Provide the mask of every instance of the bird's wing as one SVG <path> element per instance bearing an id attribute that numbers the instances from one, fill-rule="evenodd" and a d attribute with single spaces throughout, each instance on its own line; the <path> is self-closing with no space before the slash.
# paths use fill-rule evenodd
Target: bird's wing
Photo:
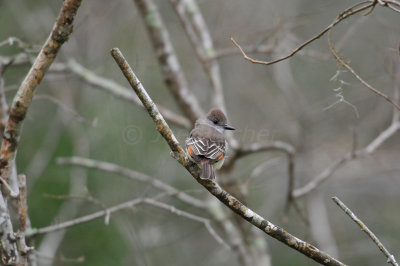
<path id="1" fill-rule="evenodd" d="M 191 148 L 194 154 L 198 156 L 203 156 L 206 158 L 211 159 L 215 159 L 219 160 L 219 158 L 225 154 L 225 141 L 214 141 L 210 139 L 198 137 L 191 137 L 186 140 L 186 146 Z"/>

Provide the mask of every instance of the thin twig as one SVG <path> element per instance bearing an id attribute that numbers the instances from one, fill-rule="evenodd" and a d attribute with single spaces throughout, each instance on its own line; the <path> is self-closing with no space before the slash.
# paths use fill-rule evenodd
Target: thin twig
<path id="1" fill-rule="evenodd" d="M 226 248 L 230 249 L 229 245 L 227 245 L 225 241 L 218 235 L 212 227 L 210 221 L 210 220 L 178 209 L 171 205 L 151 199 L 145 199 L 144 202 L 145 203 L 164 209 L 170 211 L 170 212 L 183 217 L 196 221 L 203 223 L 210 234 L 219 244 L 224 246 Z"/>
<path id="2" fill-rule="evenodd" d="M 318 39 L 340 22 L 349 17 L 355 14 L 363 11 L 374 6 L 376 2 L 367 1 L 363 1 L 352 6 L 348 8 L 338 15 L 332 23 L 319 33 L 310 39 L 300 45 L 287 55 L 271 61 L 267 61 L 257 60 L 252 58 L 247 55 L 241 47 L 235 40 L 233 37 L 230 38 L 233 43 L 240 51 L 243 55 L 244 59 L 256 64 L 269 65 L 285 60 L 291 57 L 300 51 L 306 46 L 314 41 Z M 361 6 L 360 9 L 356 7 Z"/>
<path id="3" fill-rule="evenodd" d="M 90 121 L 82 116 L 75 110 L 71 107 L 66 104 L 62 101 L 50 95 L 45 94 L 41 94 L 39 95 L 35 95 L 37 96 L 33 99 L 36 101 L 37 100 L 47 100 L 57 105 L 65 111 L 70 113 L 73 115 L 77 122 L 78 122 L 89 125 L 89 126 L 96 127 L 97 125 L 97 121 L 96 117 L 93 121 Z"/>
<path id="4" fill-rule="evenodd" d="M 253 45 L 243 46 L 241 47 L 243 51 L 247 54 L 251 53 L 258 54 L 272 54 L 274 50 L 275 46 L 275 44 L 268 44 L 264 45 Z M 228 56 L 242 54 L 240 50 L 239 50 L 235 47 L 229 47 L 225 48 L 217 49 L 215 53 L 213 58 L 220 58 Z"/>
<path id="5" fill-rule="evenodd" d="M 186 218 L 198 222 L 203 223 L 207 230 L 214 239 L 220 244 L 228 248 L 229 247 L 225 242 L 215 231 L 212 227 L 210 221 L 207 219 L 176 208 L 176 207 L 155 200 L 150 198 L 140 198 L 128 201 L 100 211 L 58 224 L 36 229 L 32 229 L 28 236 L 35 236 L 61 230 L 80 224 L 86 223 L 102 217 L 107 217 L 113 213 L 125 209 L 132 208 L 140 204 L 148 204 L 168 211 L 172 213 Z"/>
<path id="6" fill-rule="evenodd" d="M 104 203 L 97 199 L 92 196 L 86 189 L 86 193 L 84 194 L 74 194 L 62 195 L 44 194 L 43 196 L 48 198 L 60 200 L 71 199 L 76 199 L 85 200 L 95 205 L 97 205 L 105 209 L 108 207 L 104 204 Z"/>
<path id="7" fill-rule="evenodd" d="M 281 141 L 270 141 L 272 142 L 267 142 L 255 143 L 247 145 L 245 145 L 239 148 L 237 152 L 237 158 L 240 158 L 247 155 L 255 153 L 269 151 L 273 151 L 275 150 L 284 152 L 287 154 L 295 154 L 295 149 L 291 144 Z"/>
<path id="8" fill-rule="evenodd" d="M 73 59 L 69 59 L 67 63 L 63 64 L 59 63 L 57 64 L 57 68 L 53 69 L 56 71 L 70 71 L 77 76 L 87 83 L 96 88 L 99 88 L 105 91 L 110 93 L 116 97 L 125 101 L 132 102 L 141 107 L 143 107 L 140 101 L 135 94 L 133 94 L 129 88 L 122 86 L 113 80 L 105 78 L 86 68 Z M 178 126 L 185 128 L 190 128 L 191 124 L 189 120 L 182 116 L 163 106 L 158 105 L 160 111 L 165 118 L 172 123 Z"/>
<path id="9" fill-rule="evenodd" d="M 18 48 L 22 50 L 26 53 L 32 53 L 37 52 L 40 50 L 40 46 L 28 44 L 23 42 L 23 41 L 16 37 L 10 36 L 12 37 L 9 37 L 5 40 L 0 42 L 0 47 L 8 45 L 8 46 L 12 46 L 15 44 L 16 44 Z"/>
<path id="10" fill-rule="evenodd" d="M 370 90 L 390 103 L 400 111 L 400 106 L 389 97 L 372 86 L 359 76 L 337 53 L 331 41 L 331 31 L 329 31 L 328 34 L 328 40 L 329 48 L 331 52 L 334 56 L 338 63 L 347 69 L 355 77 L 365 86 Z"/>
<path id="11" fill-rule="evenodd" d="M 296 198 L 301 197 L 309 193 L 315 189 L 323 182 L 328 178 L 333 175 L 336 170 L 343 166 L 347 163 L 354 159 L 357 159 L 368 155 L 372 153 L 377 149 L 388 139 L 396 133 L 400 129 L 399 112 L 395 106 L 393 106 L 393 112 L 391 124 L 374 139 L 367 145 L 364 148 L 355 150 L 353 146 L 352 151 L 347 153 L 324 169 L 321 173 L 314 178 L 305 185 L 300 188 L 294 189 L 292 192 L 293 197 Z M 394 93 L 393 97 L 395 101 L 398 101 L 398 86 L 397 79 L 400 79 L 400 73 L 394 83 Z"/>
<path id="12" fill-rule="evenodd" d="M 387 139 L 394 135 L 400 128 L 400 121 L 393 121 L 389 127 L 378 135 L 375 139 L 371 141 L 368 145 L 361 149 L 355 151 L 351 151 L 347 153 L 337 160 L 331 164 L 318 175 L 310 181 L 305 185 L 292 191 L 293 197 L 296 198 L 304 196 L 309 193 L 315 189 L 323 182 L 328 178 L 333 175 L 334 172 L 341 167 L 352 160 L 357 158 L 358 159 L 365 156 L 370 154 L 383 144 Z"/>
<path id="13" fill-rule="evenodd" d="M 398 264 L 396 260 L 395 259 L 394 255 L 390 254 L 390 253 L 383 245 L 380 241 L 375 235 L 358 217 L 341 201 L 337 197 L 333 197 L 332 200 L 350 217 L 361 229 L 363 231 L 369 236 L 378 247 L 381 252 L 387 257 L 387 262 L 392 264 L 394 266 L 398 266 Z"/>
<path id="14" fill-rule="evenodd" d="M 381 1 L 385 4 L 383 5 L 394 5 L 398 7 L 400 7 L 400 2 L 393 0 L 383 0 Z"/>
<path id="15" fill-rule="evenodd" d="M 0 184 L 4 187 L 4 191 L 3 191 L 5 195 L 5 196 L 9 196 L 13 198 L 19 197 L 17 196 L 20 194 L 14 191 L 13 190 L 6 180 L 4 180 L 0 175 Z"/>
<path id="16" fill-rule="evenodd" d="M 158 189 L 174 195 L 179 199 L 186 203 L 199 208 L 204 208 L 205 204 L 201 201 L 173 187 L 168 184 L 144 174 L 130 169 L 125 168 L 115 164 L 107 162 L 93 160 L 88 158 L 78 157 L 71 157 L 67 158 L 58 158 L 57 163 L 61 165 L 70 165 L 79 166 L 87 168 L 100 170 L 125 176 L 131 179 L 142 182 L 147 183 Z"/>
<path id="17" fill-rule="evenodd" d="M 37 256 L 42 259 L 48 260 L 51 261 L 58 261 L 66 263 L 81 263 L 85 262 L 85 258 L 84 256 L 80 256 L 76 258 L 67 258 L 61 255 L 56 257 L 54 256 L 50 256 L 43 254 L 40 252 L 36 251 L 35 254 Z"/>
<path id="18" fill-rule="evenodd" d="M 243 204 L 238 200 L 220 187 L 217 183 L 211 180 L 199 179 L 199 169 L 197 165 L 188 162 L 185 153 L 176 139 L 173 133 L 165 122 L 155 105 L 140 82 L 135 75 L 127 62 L 118 48 L 112 48 L 111 53 L 115 60 L 142 102 L 145 106 L 156 125 L 157 129 L 167 142 L 171 149 L 176 159 L 189 171 L 191 175 L 213 195 L 234 212 L 250 223 L 257 227 L 267 234 L 316 261 L 325 265 L 344 265 L 344 264 L 310 244 L 301 240 L 279 227 L 266 220 L 262 217 Z"/>

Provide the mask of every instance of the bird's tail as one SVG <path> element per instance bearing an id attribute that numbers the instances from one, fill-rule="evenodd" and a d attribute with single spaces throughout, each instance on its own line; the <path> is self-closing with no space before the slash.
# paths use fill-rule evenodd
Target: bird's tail
<path id="1" fill-rule="evenodd" d="M 201 163 L 201 173 L 200 178 L 203 179 L 207 179 L 214 180 L 215 178 L 215 173 L 213 168 L 209 160 L 202 160 Z"/>

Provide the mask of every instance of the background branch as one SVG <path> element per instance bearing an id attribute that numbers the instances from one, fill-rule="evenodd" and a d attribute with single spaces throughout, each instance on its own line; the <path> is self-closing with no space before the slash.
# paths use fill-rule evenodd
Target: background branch
<path id="1" fill-rule="evenodd" d="M 122 86 L 113 80 L 105 78 L 101 76 L 86 68 L 73 59 L 69 59 L 66 64 L 59 63 L 55 65 L 54 71 L 61 72 L 65 71 L 69 71 L 81 78 L 84 81 L 93 87 L 101 89 L 109 93 L 118 98 L 126 101 L 131 102 L 138 106 L 143 107 L 140 101 L 135 94 L 134 94 L 127 88 Z M 178 126 L 185 128 L 191 128 L 191 122 L 186 118 L 161 105 L 157 105 L 160 111 L 166 120 Z M 49 69 L 53 71 L 53 68 Z"/>
<path id="2" fill-rule="evenodd" d="M 192 123 L 204 113 L 196 98 L 188 88 L 188 83 L 185 77 L 171 42 L 168 32 L 156 6 L 152 0 L 134 0 L 143 18 L 152 44 L 163 73 L 166 85 L 178 103 L 182 112 L 189 118 Z"/>
<path id="3" fill-rule="evenodd" d="M 292 194 L 294 198 L 301 197 L 309 193 L 314 190 L 323 182 L 328 178 L 334 174 L 336 170 L 343 166 L 352 160 L 361 158 L 372 153 L 388 139 L 394 135 L 400 128 L 400 121 L 394 119 L 391 124 L 387 129 L 382 132 L 373 140 L 369 144 L 363 148 L 355 151 L 351 151 L 347 153 L 332 163 L 324 170 L 305 185 L 299 188 L 295 189 Z"/>
<path id="4" fill-rule="evenodd" d="M 187 212 L 179 209 L 171 205 L 157 201 L 151 198 L 140 198 L 121 203 L 112 207 L 87 215 L 71 220 L 59 223 L 55 225 L 45 227 L 36 229 L 32 229 L 28 236 L 35 236 L 61 230 L 80 224 L 86 223 L 105 216 L 106 221 L 108 220 L 110 215 L 115 212 L 125 209 L 128 209 L 144 203 L 163 209 L 182 217 L 204 224 L 204 225 L 209 233 L 218 243 L 227 248 L 230 248 L 215 231 L 212 227 L 210 221 L 207 219 Z"/>
<path id="5" fill-rule="evenodd" d="M 366 87 L 370 90 L 377 95 L 381 97 L 390 103 L 397 109 L 400 111 L 400 106 L 394 101 L 389 97 L 383 93 L 372 86 L 359 76 L 336 52 L 332 42 L 331 41 L 331 31 L 329 31 L 328 34 L 328 40 L 329 48 L 331 52 L 334 56 L 338 63 L 344 67 Z"/>
<path id="6" fill-rule="evenodd" d="M 341 201 L 336 197 L 333 197 L 332 200 L 350 217 L 361 229 L 363 231 L 369 236 L 378 247 L 381 252 L 387 257 L 387 262 L 390 263 L 395 266 L 398 266 L 398 264 L 394 257 L 383 245 L 380 241 L 375 235 L 358 217 Z"/>
<path id="7" fill-rule="evenodd" d="M 235 46 L 239 49 L 242 54 L 244 59 L 256 64 L 269 65 L 274 64 L 287 59 L 293 56 L 304 48 L 308 45 L 321 37 L 340 22 L 349 17 L 355 14 L 363 11 L 373 7 L 376 5 L 376 1 L 364 1 L 356 4 L 348 8 L 338 15 L 332 23 L 323 30 L 316 35 L 295 48 L 292 52 L 287 55 L 271 61 L 267 61 L 257 60 L 252 58 L 247 55 L 241 47 L 235 40 L 232 36 L 231 40 Z M 362 6 L 358 8 L 358 6 Z"/>
<path id="8" fill-rule="evenodd" d="M 182 201 L 193 206 L 200 208 L 204 208 L 205 204 L 201 201 L 191 196 L 186 193 L 179 190 L 168 184 L 144 174 L 133 170 L 122 167 L 118 165 L 107 162 L 92 160 L 87 158 L 79 157 L 72 157 L 68 158 L 58 158 L 57 163 L 61 165 L 71 165 L 100 170 L 124 176 L 136 181 L 147 183 L 160 190 L 168 193 L 175 196 Z"/>
<path id="9" fill-rule="evenodd" d="M 207 26 L 196 0 L 169 0 L 173 5 L 194 49 L 199 60 L 210 81 L 213 90 L 212 101 L 212 106 L 221 108 L 226 114 L 227 112 L 224 97 L 223 88 L 219 64 L 215 57 L 215 51 L 212 39 Z"/>

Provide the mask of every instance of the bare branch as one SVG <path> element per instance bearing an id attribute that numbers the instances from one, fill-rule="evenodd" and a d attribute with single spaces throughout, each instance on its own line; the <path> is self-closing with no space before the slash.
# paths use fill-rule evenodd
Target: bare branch
<path id="1" fill-rule="evenodd" d="M 291 144 L 281 141 L 271 141 L 269 142 L 263 142 L 244 145 L 238 147 L 233 155 L 227 159 L 223 166 L 223 168 L 224 168 L 228 169 L 232 167 L 236 160 L 248 155 L 255 153 L 261 152 L 272 151 L 281 151 L 285 153 L 292 158 L 295 153 L 295 149 Z"/>
<path id="2" fill-rule="evenodd" d="M 26 180 L 26 176 L 22 174 L 18 175 L 19 185 L 19 194 L 17 203 L 18 207 L 18 231 L 16 235 L 18 249 L 22 258 L 26 261 L 28 252 L 33 251 L 34 247 L 28 247 L 25 238 L 25 234 L 27 229 L 28 211 L 27 201 Z"/>
<path id="3" fill-rule="evenodd" d="M 251 53 L 258 54 L 271 54 L 274 52 L 275 44 L 268 44 L 264 45 L 249 45 L 241 47 L 242 50 L 247 54 Z M 214 58 L 220 58 L 228 56 L 242 54 L 241 51 L 234 47 L 228 47 L 230 48 L 225 48 L 217 49 L 215 53 Z"/>
<path id="4" fill-rule="evenodd" d="M 164 209 L 170 211 L 170 212 L 183 217 L 199 222 L 203 223 L 210 234 L 219 244 L 224 246 L 225 248 L 230 249 L 229 245 L 218 235 L 212 227 L 210 221 L 210 220 L 178 209 L 171 205 L 166 204 L 162 202 L 156 201 L 152 199 L 145 199 L 144 202 L 145 203 Z"/>
<path id="5" fill-rule="evenodd" d="M 9 37 L 5 40 L 0 42 L 0 47 L 8 45 L 8 46 L 12 46 L 15 44 L 16 44 L 18 48 L 22 50 L 26 53 L 38 52 L 40 50 L 40 46 L 28 44 L 23 42 L 23 41 L 16 37 L 10 36 L 12 37 Z"/>
<path id="6" fill-rule="evenodd" d="M 6 69 L 13 61 L 11 58 L 10 60 L 4 63 L 3 64 L 0 60 L 0 131 L 3 132 L 8 118 L 8 107 L 9 109 L 6 99 L 5 90 L 4 85 L 5 87 L 5 82 L 3 76 L 4 73 Z"/>
<path id="7" fill-rule="evenodd" d="M 230 248 L 215 231 L 212 227 L 210 221 L 207 219 L 187 212 L 176 208 L 174 206 L 163 203 L 150 198 L 139 198 L 137 199 L 128 201 L 114 206 L 94 213 L 71 220 L 54 225 L 32 230 L 29 235 L 31 236 L 35 236 L 52 232 L 65 229 L 76 225 L 86 223 L 99 218 L 103 217 L 107 217 L 113 213 L 124 209 L 128 209 L 144 203 L 163 209 L 175 214 L 197 222 L 203 223 L 206 228 L 212 237 L 220 244 L 228 248 Z"/>
<path id="8" fill-rule="evenodd" d="M 186 203 L 199 208 L 204 208 L 205 204 L 201 201 L 173 187 L 168 184 L 144 174 L 133 170 L 122 167 L 118 165 L 107 162 L 98 161 L 86 158 L 78 157 L 72 157 L 68 158 L 58 158 L 57 163 L 61 165 L 70 165 L 79 166 L 87 168 L 100 170 L 121 175 L 125 176 L 136 181 L 147 183 L 158 189 L 174 195 L 179 199 Z"/>
<path id="9" fill-rule="evenodd" d="M 277 59 L 271 61 L 267 61 L 257 60 L 250 57 L 246 54 L 239 44 L 235 41 L 233 37 L 231 37 L 231 40 L 235 46 L 239 49 L 242 54 L 244 59 L 256 64 L 269 65 L 285 60 L 291 57 L 300 51 L 306 46 L 314 41 L 318 39 L 340 22 L 349 17 L 355 14 L 363 11 L 372 7 L 376 5 L 376 1 L 364 1 L 356 4 L 348 8 L 338 15 L 332 23 L 319 33 L 296 48 L 292 52 L 287 55 Z M 362 6 L 358 8 L 358 6 Z"/>
<path id="10" fill-rule="evenodd" d="M 329 177 L 338 169 L 343 166 L 350 161 L 354 159 L 362 157 L 372 153 L 388 139 L 400 129 L 400 121 L 393 121 L 389 127 L 381 133 L 365 147 L 356 151 L 352 151 L 347 153 L 343 156 L 334 162 L 328 167 L 322 171 L 322 172 L 301 188 L 298 188 L 293 191 L 293 197 L 296 198 L 301 197 L 309 193 L 315 189 L 324 181 Z"/>
<path id="11" fill-rule="evenodd" d="M 168 125 L 160 113 L 157 107 L 150 97 L 144 89 L 141 83 L 133 72 L 129 65 L 118 48 L 111 49 L 111 54 L 114 58 L 124 75 L 138 96 L 144 106 L 155 123 L 156 123 L 157 129 L 166 140 L 176 158 L 179 158 L 179 161 L 184 162 L 188 165 L 189 163 L 182 148 L 170 129 Z"/>
<path id="12" fill-rule="evenodd" d="M 347 162 L 353 159 L 353 155 L 355 155 L 351 152 L 348 152 L 342 157 L 332 163 L 318 175 L 305 185 L 303 187 L 295 189 L 292 193 L 294 198 L 297 198 L 305 195 L 309 193 L 315 189 L 324 181 L 332 175 L 337 169 L 341 167 Z"/>
<path id="13" fill-rule="evenodd" d="M 56 22 L 50 35 L 40 52 L 30 70 L 23 81 L 11 106 L 9 118 L 6 125 L 2 142 L 0 160 L 1 176 L 7 180 L 11 174 L 11 162 L 15 160 L 16 152 L 19 141 L 20 132 L 24 119 L 37 87 L 43 78 L 47 70 L 54 60 L 62 44 L 68 40 L 68 36 L 72 33 L 73 26 L 72 25 L 73 21 L 82 0 L 66 0 L 56 20 Z"/>
<path id="14" fill-rule="evenodd" d="M 13 198 L 14 198 L 18 197 L 19 193 L 14 191 L 13 190 L 6 180 L 4 180 L 0 175 L 0 184 L 4 185 L 3 186 L 3 194 L 4 192 L 5 196 L 9 196 Z"/>
<path id="15" fill-rule="evenodd" d="M 89 126 L 96 127 L 97 123 L 97 119 L 96 118 L 92 121 L 90 121 L 82 116 L 75 110 L 71 107 L 66 104 L 62 101 L 50 95 L 45 94 L 41 94 L 40 95 L 36 95 L 36 97 L 34 98 L 35 102 L 37 100 L 47 100 L 56 104 L 57 105 L 65 111 L 71 113 L 71 115 L 75 118 L 77 122 L 89 125 Z"/>
<path id="16" fill-rule="evenodd" d="M 387 6 L 393 5 L 399 7 L 400 7 L 400 2 L 393 0 L 380 0 L 382 1 L 378 1 L 380 5 Z"/>
<path id="17" fill-rule="evenodd" d="M 51 261 L 58 261 L 66 263 L 81 263 L 85 262 L 85 258 L 84 256 L 80 256 L 76 258 L 67 258 L 62 255 L 57 257 L 51 256 L 46 255 L 41 253 L 41 252 L 36 251 L 35 254 L 37 256 L 42 259 L 48 260 Z"/>
<path id="18" fill-rule="evenodd" d="M 196 98 L 188 88 L 188 83 L 185 77 L 171 42 L 168 32 L 155 4 L 152 0 L 134 0 L 144 21 L 152 44 L 161 67 L 164 77 L 166 85 L 174 96 L 178 103 L 183 113 L 189 118 L 193 124 L 197 118 L 201 117 L 204 113 Z"/>
<path id="19" fill-rule="evenodd" d="M 358 217 L 341 201 L 336 197 L 333 197 L 332 200 L 350 217 L 361 229 L 363 231 L 369 236 L 378 247 L 381 252 L 387 257 L 387 262 L 393 265 L 394 266 L 398 266 L 398 264 L 396 260 L 395 259 L 394 255 L 390 254 L 390 253 L 383 245 L 380 241 L 375 235 Z"/>
<path id="20" fill-rule="evenodd" d="M 174 7 L 189 39 L 196 52 L 196 54 L 202 64 L 203 68 L 209 79 L 214 92 L 212 99 L 213 99 L 213 106 L 221 108 L 226 114 L 226 108 L 224 98 L 223 87 L 221 77 L 219 64 L 215 57 L 215 51 L 212 39 L 200 9 L 195 0 L 170 0 Z"/>
<path id="21" fill-rule="evenodd" d="M 72 199 L 76 199 L 85 200 L 95 205 L 97 205 L 105 209 L 108 207 L 104 204 L 104 203 L 97 199 L 92 196 L 87 189 L 86 187 L 85 190 L 82 192 L 85 194 L 75 194 L 59 195 L 47 194 L 43 194 L 44 197 L 47 197 L 53 199 L 61 200 Z"/>
<path id="22" fill-rule="evenodd" d="M 0 227 L 1 255 L 2 253 L 0 260 L 3 265 L 15 264 L 17 260 L 17 248 L 16 244 L 15 237 L 11 220 L 7 206 L 7 203 L 2 193 L 0 193 L 0 221 L 1 219 Z"/>
<path id="23" fill-rule="evenodd" d="M 130 89 L 122 86 L 113 80 L 102 77 L 98 75 L 92 71 L 86 68 L 71 58 L 66 64 L 57 64 L 56 71 L 63 71 L 68 70 L 70 71 L 79 77 L 84 81 L 94 87 L 102 89 L 120 99 L 130 102 L 132 102 L 141 107 L 143 107 L 136 95 L 132 93 Z M 160 111 L 165 118 L 172 123 L 178 126 L 185 128 L 190 128 L 191 124 L 189 120 L 182 116 L 165 107 L 158 105 Z"/>
<path id="24" fill-rule="evenodd" d="M 112 55 L 124 74 L 153 119 L 157 129 L 167 142 L 171 149 L 176 159 L 189 171 L 191 175 L 213 195 L 234 212 L 250 223 L 257 227 L 267 234 L 294 249 L 322 264 L 327 265 L 344 265 L 344 264 L 310 244 L 301 240 L 279 227 L 266 220 L 246 206 L 219 186 L 216 182 L 199 178 L 199 167 L 189 162 L 183 150 L 177 141 L 173 133 L 165 122 L 155 105 L 140 82 L 135 75 L 118 48 L 114 48 L 110 51 Z"/>
<path id="25" fill-rule="evenodd" d="M 389 97 L 378 90 L 376 89 L 360 77 L 336 52 L 333 45 L 331 41 L 330 35 L 331 31 L 329 31 L 328 34 L 328 40 L 329 48 L 331 52 L 334 56 L 338 63 L 347 69 L 351 73 L 365 86 L 370 90 L 390 103 L 400 111 L 400 106 L 394 101 Z"/>
<path id="26" fill-rule="evenodd" d="M 43 78 L 48 68 L 54 60 L 62 44 L 68 40 L 68 36 L 72 33 L 74 18 L 80 5 L 82 0 L 65 0 L 49 37 L 40 51 L 36 59 L 29 72 L 22 83 L 12 103 L 3 136 L 0 155 L 0 165 L 1 177 L 7 182 L 11 176 L 16 176 L 15 160 L 20 133 L 23 122 L 37 87 Z M 19 261 L 15 243 L 15 239 L 13 230 L 5 199 L 1 194 L 0 203 L 2 220 L 1 233 L 2 231 L 0 250 L 2 263 L 7 265 Z"/>
<path id="27" fill-rule="evenodd" d="M 270 142 L 266 142 L 256 143 L 245 145 L 239 148 L 237 152 L 237 158 L 238 158 L 251 154 L 260 152 L 271 151 L 278 150 L 276 151 L 281 151 L 287 154 L 292 154 L 292 156 L 295 152 L 295 148 L 290 144 L 282 141 L 274 141 Z"/>

